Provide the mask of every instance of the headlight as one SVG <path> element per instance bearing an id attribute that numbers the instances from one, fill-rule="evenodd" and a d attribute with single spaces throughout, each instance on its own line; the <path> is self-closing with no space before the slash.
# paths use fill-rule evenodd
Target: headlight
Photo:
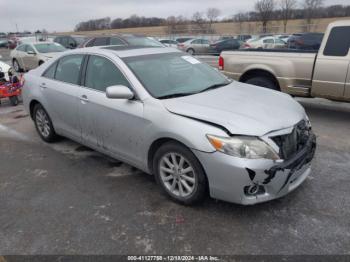
<path id="1" fill-rule="evenodd" d="M 215 149 L 226 154 L 241 158 L 254 159 L 270 159 L 275 160 L 280 159 L 278 155 L 268 144 L 256 137 L 244 136 L 222 137 L 211 135 L 207 135 L 208 139 Z"/>

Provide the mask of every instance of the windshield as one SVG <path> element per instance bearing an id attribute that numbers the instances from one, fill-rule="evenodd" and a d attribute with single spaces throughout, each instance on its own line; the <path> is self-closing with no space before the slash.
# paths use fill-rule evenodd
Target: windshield
<path id="1" fill-rule="evenodd" d="M 196 59 L 183 53 L 169 53 L 165 54 L 158 54 L 124 58 L 124 61 L 152 96 L 158 98 L 165 98 L 189 95 L 202 92 L 212 88 L 217 88 L 221 86 L 229 84 L 230 82 L 225 76 L 210 66 L 204 63 L 202 63 Z"/>
<path id="2" fill-rule="evenodd" d="M 34 45 L 38 52 L 41 53 L 47 53 L 62 52 L 66 50 L 64 47 L 57 43 L 45 43 L 41 44 L 36 44 Z"/>
<path id="3" fill-rule="evenodd" d="M 142 46 L 159 47 L 164 47 L 161 43 L 157 41 L 146 37 L 128 36 L 123 38 L 132 46 Z"/>

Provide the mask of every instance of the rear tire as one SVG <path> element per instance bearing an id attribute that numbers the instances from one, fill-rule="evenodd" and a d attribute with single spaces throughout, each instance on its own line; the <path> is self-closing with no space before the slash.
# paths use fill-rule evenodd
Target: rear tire
<path id="1" fill-rule="evenodd" d="M 41 104 L 36 104 L 33 111 L 33 118 L 35 125 L 37 131 L 39 135 L 45 142 L 50 143 L 56 141 L 58 136 L 55 132 L 53 127 L 52 122 L 48 114 Z"/>
<path id="2" fill-rule="evenodd" d="M 18 96 L 11 96 L 10 98 L 9 96 L 10 103 L 12 106 L 16 106 L 20 103 L 19 102 Z"/>
<path id="3" fill-rule="evenodd" d="M 156 180 L 162 189 L 164 193 L 166 193 L 169 198 L 181 204 L 188 205 L 193 205 L 202 201 L 207 195 L 208 182 L 204 170 L 202 166 L 194 154 L 187 147 L 175 142 L 169 142 L 160 147 L 156 152 L 153 159 L 153 168 Z"/>
<path id="4" fill-rule="evenodd" d="M 266 77 L 254 77 L 249 79 L 245 82 L 245 83 L 262 87 L 274 90 L 279 91 L 279 90 L 278 86 L 274 83 L 274 81 Z"/>
<path id="5" fill-rule="evenodd" d="M 195 50 L 191 48 L 186 51 L 186 52 L 191 55 L 194 55 L 195 54 Z"/>

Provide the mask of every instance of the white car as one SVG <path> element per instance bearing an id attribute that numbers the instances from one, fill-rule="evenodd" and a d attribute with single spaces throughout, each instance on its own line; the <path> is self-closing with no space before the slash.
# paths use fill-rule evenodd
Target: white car
<path id="1" fill-rule="evenodd" d="M 7 80 L 5 81 L 9 81 L 10 79 L 9 72 L 13 71 L 12 70 L 12 67 L 9 65 L 1 61 L 0 62 L 0 72 L 3 72 L 5 76 L 3 77 Z M 0 57 L 1 59 L 1 55 Z"/>
<path id="2" fill-rule="evenodd" d="M 33 69 L 39 66 L 45 62 L 52 58 L 58 53 L 62 52 L 67 50 L 63 46 L 57 43 L 47 42 L 35 42 L 33 43 L 25 43 L 20 45 L 12 51 L 10 55 L 12 63 L 14 68 L 16 72 L 27 71 Z"/>
<path id="3" fill-rule="evenodd" d="M 276 49 L 285 48 L 286 46 L 286 42 L 285 42 L 279 38 L 268 36 L 270 37 L 265 37 L 258 39 L 251 40 L 246 42 L 243 46 L 244 49 Z"/>

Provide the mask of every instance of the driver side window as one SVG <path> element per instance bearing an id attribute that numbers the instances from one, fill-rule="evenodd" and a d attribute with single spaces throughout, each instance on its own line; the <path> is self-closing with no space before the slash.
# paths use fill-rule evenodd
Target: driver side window
<path id="1" fill-rule="evenodd" d="M 118 68 L 109 60 L 103 57 L 93 55 L 89 57 L 89 58 L 86 70 L 85 86 L 89 88 L 104 92 L 105 92 L 107 87 L 117 85 L 122 85 L 130 87 L 130 84 Z"/>

